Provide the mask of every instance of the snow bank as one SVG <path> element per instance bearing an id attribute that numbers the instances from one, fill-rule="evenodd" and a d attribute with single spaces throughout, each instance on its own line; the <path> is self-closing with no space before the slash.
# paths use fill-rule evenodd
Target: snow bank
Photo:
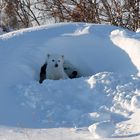
<path id="1" fill-rule="evenodd" d="M 99 73 L 91 77 L 87 78 L 83 78 L 64 80 L 52 81 L 54 80 L 45 80 L 41 85 L 35 82 L 33 82 L 23 85 L 18 85 L 16 88 L 16 97 L 18 97 L 17 104 L 19 104 L 22 108 L 26 108 L 30 109 L 33 114 L 32 117 L 35 119 L 36 125 L 46 127 L 83 127 L 88 126 L 93 123 L 105 121 L 109 120 L 117 123 L 123 120 L 131 114 L 131 107 L 132 103 L 131 99 L 136 93 L 136 89 L 139 89 L 139 81 L 133 77 L 127 77 L 127 81 L 126 79 L 115 74 L 106 72 L 107 73 Z"/>
<path id="2" fill-rule="evenodd" d="M 111 137 L 112 135 L 113 133 L 114 135 L 115 128 L 115 124 L 113 122 L 109 121 L 103 121 L 103 122 L 92 124 L 94 125 L 89 126 L 89 128 L 88 128 L 91 133 L 92 133 L 94 138 L 100 138 Z"/>
<path id="3" fill-rule="evenodd" d="M 112 31 L 110 37 L 111 39 L 114 44 L 122 49 L 126 52 L 127 52 L 127 53 L 131 59 L 132 63 L 135 65 L 138 70 L 139 72 L 140 70 L 140 54 L 139 56 L 140 52 L 140 39 L 134 37 L 138 34 L 140 33 L 137 32 L 135 36 L 134 33 L 132 33 L 120 30 L 114 30 L 116 31 Z"/>
<path id="4" fill-rule="evenodd" d="M 77 67 L 83 76 L 89 76 L 99 72 L 103 72 L 106 71 L 118 73 L 122 75 L 128 75 L 137 73 L 140 67 L 136 67 L 135 62 L 132 63 L 130 58 L 125 51 L 115 45 L 113 45 L 109 37 L 110 33 L 118 27 L 103 25 L 81 24 L 58 24 L 48 27 L 43 26 L 39 28 L 34 28 L 18 31 L 10 33 L 0 36 L 0 58 L 2 66 L 1 73 L 0 85 L 10 86 L 20 82 L 25 83 L 28 81 L 39 80 L 39 73 L 41 65 L 43 64 L 46 58 L 46 53 L 53 53 L 64 54 L 66 59 L 72 63 L 73 65 Z M 5 72 L 7 76 L 5 78 Z"/>
<path id="5" fill-rule="evenodd" d="M 35 28 L 31 28 L 5 34 L 0 36 L 0 86 L 0 124 L 9 126 L 30 127 L 34 128 L 41 127 L 49 128 L 70 127 L 89 127 L 91 133 L 95 133 L 100 137 L 109 137 L 115 134 L 114 128 L 111 132 L 111 127 L 115 127 L 117 123 L 128 119 L 132 112 L 138 109 L 140 104 L 139 96 L 140 86 L 140 79 L 137 75 L 140 69 L 139 57 L 138 52 L 140 51 L 138 33 L 130 32 L 126 30 L 125 32 L 118 27 L 106 25 L 100 25 L 76 23 L 63 24 L 57 24 L 50 26 L 44 26 Z M 42 84 L 38 84 L 40 68 L 45 61 L 47 53 L 51 53 L 64 54 L 66 60 L 73 64 L 79 70 L 82 75 L 82 78 L 55 81 L 51 80 L 45 80 Z M 103 130 L 108 125 L 108 130 L 103 131 Z"/>

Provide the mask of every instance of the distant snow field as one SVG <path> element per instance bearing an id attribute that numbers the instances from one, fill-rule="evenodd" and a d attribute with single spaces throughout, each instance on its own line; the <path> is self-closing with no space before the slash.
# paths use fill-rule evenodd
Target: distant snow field
<path id="1" fill-rule="evenodd" d="M 140 44 L 140 38 L 139 31 L 133 32 L 118 27 L 107 25 L 102 25 L 79 23 L 63 23 L 46 26 L 37 27 L 11 32 L 6 34 L 0 35 L 0 102 L 0 140 L 45 140 L 75 140 L 108 139 L 120 139 L 129 140 L 133 139 L 137 140 L 140 139 L 140 123 L 139 119 L 140 111 Z M 64 59 L 67 60 L 79 70 L 81 77 L 79 78 L 63 80 L 46 80 L 41 84 L 39 84 L 39 77 L 40 69 L 46 60 L 47 54 L 60 54 L 64 55 Z"/>

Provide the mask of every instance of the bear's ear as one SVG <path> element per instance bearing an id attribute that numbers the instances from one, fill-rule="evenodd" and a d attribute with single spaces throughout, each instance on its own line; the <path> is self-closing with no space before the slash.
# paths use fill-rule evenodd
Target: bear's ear
<path id="1" fill-rule="evenodd" d="M 62 55 L 62 59 L 64 59 L 64 55 Z"/>
<path id="2" fill-rule="evenodd" d="M 50 54 L 47 54 L 47 58 L 51 57 L 50 56 Z"/>

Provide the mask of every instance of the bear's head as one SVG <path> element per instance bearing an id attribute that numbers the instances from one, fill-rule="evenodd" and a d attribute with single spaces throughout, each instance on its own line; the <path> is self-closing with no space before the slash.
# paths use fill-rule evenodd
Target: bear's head
<path id="1" fill-rule="evenodd" d="M 64 61 L 64 56 L 63 55 L 53 54 L 47 54 L 47 64 L 50 68 L 50 66 L 56 68 L 63 67 Z"/>

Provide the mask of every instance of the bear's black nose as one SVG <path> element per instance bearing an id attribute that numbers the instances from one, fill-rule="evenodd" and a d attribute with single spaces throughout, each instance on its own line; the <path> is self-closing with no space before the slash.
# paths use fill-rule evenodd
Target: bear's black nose
<path id="1" fill-rule="evenodd" d="M 58 64 L 55 64 L 55 67 L 58 67 Z"/>

